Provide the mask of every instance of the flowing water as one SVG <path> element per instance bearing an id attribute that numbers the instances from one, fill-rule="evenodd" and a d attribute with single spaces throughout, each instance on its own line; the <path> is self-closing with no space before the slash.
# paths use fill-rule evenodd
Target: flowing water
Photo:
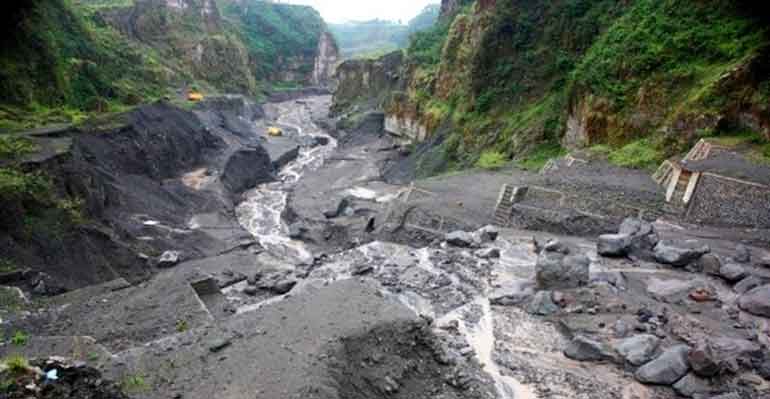
<path id="1" fill-rule="evenodd" d="M 287 203 L 288 193 L 305 173 L 320 167 L 337 146 L 337 142 L 314 123 L 307 103 L 291 102 L 272 104 L 278 114 L 275 124 L 296 131 L 296 135 L 328 138 L 328 144 L 309 148 L 302 148 L 297 158 L 285 166 L 280 172 L 278 181 L 261 185 L 246 193 L 246 200 L 239 205 L 236 210 L 239 221 L 259 242 L 269 252 L 278 258 L 297 263 L 312 261 L 312 255 L 301 242 L 293 240 L 288 236 L 288 228 L 281 218 Z M 387 293 L 417 313 L 446 320 L 454 319 L 460 321 L 460 330 L 484 366 L 485 371 L 493 377 L 500 399 L 529 399 L 535 397 L 529 390 L 514 379 L 503 374 L 493 359 L 495 347 L 494 324 L 494 315 L 485 292 L 489 287 L 484 283 L 485 288 L 463 306 L 439 315 L 434 303 L 422 296 L 419 290 L 404 290 L 397 293 Z M 375 264 L 384 259 L 395 265 L 403 264 L 406 268 L 416 267 L 432 277 L 445 276 L 455 287 L 463 284 L 457 275 L 436 265 L 431 257 L 438 250 L 426 248 L 416 250 L 397 244 L 374 242 L 337 255 L 333 260 L 311 274 L 310 279 L 325 280 L 337 280 L 351 278 L 350 268 L 355 264 Z M 389 197 L 378 198 L 377 192 L 365 188 L 355 187 L 348 190 L 351 196 L 378 201 L 388 201 L 394 199 Z M 267 304 L 282 300 L 281 296 L 238 310 L 241 313 L 255 310 Z M 481 312 L 481 317 L 473 322 L 467 322 L 463 316 L 471 308 Z"/>
<path id="2" fill-rule="evenodd" d="M 257 239 L 261 246 L 274 255 L 298 263 L 309 263 L 314 258 L 301 242 L 289 238 L 288 229 L 281 216 L 286 207 L 288 193 L 305 172 L 319 168 L 338 145 L 336 141 L 313 122 L 311 113 L 308 103 L 314 101 L 322 101 L 317 99 L 309 99 L 301 103 L 293 101 L 268 105 L 276 108 L 277 116 L 276 125 L 295 131 L 297 136 L 322 137 L 328 140 L 328 144 L 307 148 L 301 148 L 298 157 L 282 168 L 278 175 L 278 181 L 261 185 L 246 193 L 246 200 L 239 205 L 236 210 L 239 222 Z"/>

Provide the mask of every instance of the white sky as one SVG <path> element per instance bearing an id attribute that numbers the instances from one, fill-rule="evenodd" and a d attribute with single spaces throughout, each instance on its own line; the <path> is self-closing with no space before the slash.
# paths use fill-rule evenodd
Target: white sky
<path id="1" fill-rule="evenodd" d="M 433 3 L 439 3 L 441 0 L 281 0 L 280 2 L 311 5 L 318 10 L 326 21 L 335 23 L 353 20 L 369 20 L 377 18 L 388 20 L 401 20 L 405 23 L 415 16 L 427 5 Z"/>

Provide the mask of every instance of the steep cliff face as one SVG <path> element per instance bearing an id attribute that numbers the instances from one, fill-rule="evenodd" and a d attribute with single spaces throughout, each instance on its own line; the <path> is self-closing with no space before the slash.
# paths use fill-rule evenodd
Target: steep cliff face
<path id="1" fill-rule="evenodd" d="M 321 86 L 327 86 L 332 84 L 335 72 L 340 56 L 337 44 L 330 32 L 323 31 L 319 40 L 318 48 L 315 59 L 315 63 L 312 76 L 312 83 Z"/>
<path id="2" fill-rule="evenodd" d="M 661 158 L 684 149 L 702 135 L 727 134 L 749 130 L 769 137 L 768 31 L 766 22 L 743 1 L 643 0 L 636 1 L 512 0 L 481 0 L 470 2 L 443 0 L 440 22 L 431 31 L 414 36 L 399 73 L 404 81 L 400 88 L 392 88 L 391 102 L 383 105 L 395 130 L 411 130 L 415 138 L 429 137 L 440 131 L 445 136 L 439 152 L 447 157 L 445 165 L 458 168 L 473 164 L 483 152 L 496 152 L 510 159 L 563 146 L 573 148 L 607 144 L 611 151 L 631 144 L 647 146 Z"/>
<path id="3" fill-rule="evenodd" d="M 0 51 L 0 87 L 5 94 L 0 101 L 0 131 L 21 129 L 49 123 L 78 121 L 89 113 L 115 110 L 166 96 L 176 97 L 180 88 L 195 86 L 207 93 L 222 92 L 258 95 L 275 86 L 316 84 L 329 85 L 337 59 L 337 47 L 319 14 L 310 7 L 251 0 L 69 0 L 32 0 L 13 6 L 13 11 L 3 16 L 5 33 Z"/>

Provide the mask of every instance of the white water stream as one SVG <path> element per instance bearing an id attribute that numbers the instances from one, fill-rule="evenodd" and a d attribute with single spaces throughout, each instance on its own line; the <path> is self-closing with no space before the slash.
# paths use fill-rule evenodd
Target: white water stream
<path id="1" fill-rule="evenodd" d="M 277 257 L 295 262 L 312 262 L 312 255 L 301 242 L 288 238 L 288 229 L 281 216 L 287 204 L 287 192 L 296 184 L 305 172 L 319 168 L 337 146 L 337 142 L 313 123 L 308 106 L 293 102 L 277 104 L 279 115 L 275 124 L 296 130 L 298 135 L 326 137 L 329 141 L 327 145 L 301 149 L 298 157 L 283 168 L 278 175 L 279 181 L 261 185 L 246 193 L 246 200 L 239 205 L 236 210 L 239 221 L 258 241 L 267 251 Z M 488 297 L 481 295 L 472 302 L 441 317 L 443 321 L 458 320 L 461 332 L 476 353 L 485 370 L 494 380 L 500 399 L 533 399 L 537 397 L 530 390 L 511 377 L 504 376 L 492 357 L 495 347 L 494 318 Z M 419 314 L 434 316 L 433 304 L 418 293 L 408 290 L 394 295 L 399 301 Z M 399 245 L 375 242 L 355 249 L 365 259 L 373 263 L 376 255 L 390 259 L 398 250 L 392 247 Z M 436 266 L 431 259 L 431 249 L 424 248 L 417 251 L 417 267 L 433 275 L 446 274 L 454 284 L 459 284 L 458 277 Z M 325 265 L 319 272 L 325 271 L 335 280 L 350 278 L 349 261 L 343 260 Z M 398 196 L 398 193 L 377 199 L 377 192 L 365 188 L 355 187 L 349 190 L 349 194 L 361 198 L 386 202 Z M 465 322 L 461 312 L 467 311 L 467 306 L 474 306 L 481 309 L 482 315 L 479 322 L 470 325 Z M 283 295 L 239 310 L 239 313 L 255 310 L 267 304 L 283 300 Z M 354 256 L 351 251 L 348 255 Z"/>
<path id="2" fill-rule="evenodd" d="M 256 237 L 261 246 L 274 255 L 299 263 L 307 263 L 313 261 L 313 256 L 301 242 L 288 238 L 288 229 L 281 216 L 286 206 L 288 192 L 299 180 L 305 171 L 318 169 L 337 146 L 336 140 L 327 134 L 313 122 L 308 105 L 291 102 L 274 105 L 280 109 L 276 124 L 296 130 L 298 136 L 324 137 L 328 140 L 327 144 L 309 148 L 301 148 L 298 157 L 286 165 L 278 174 L 279 181 L 261 185 L 246 193 L 246 200 L 235 209 L 240 224 Z"/>

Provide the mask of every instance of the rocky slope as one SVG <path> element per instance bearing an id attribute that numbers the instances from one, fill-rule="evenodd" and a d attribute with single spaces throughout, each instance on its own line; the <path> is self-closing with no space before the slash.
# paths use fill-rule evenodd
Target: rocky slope
<path id="1" fill-rule="evenodd" d="M 696 2 L 684 0 L 623 2 L 617 1 L 563 1 L 536 3 L 511 0 L 460 2 L 442 1 L 442 18 L 433 30 L 415 37 L 401 62 L 384 73 L 391 77 L 390 99 L 376 102 L 387 114 L 391 132 L 419 139 L 442 135 L 440 148 L 428 154 L 428 158 L 442 158 L 444 162 L 426 162 L 457 168 L 471 165 L 485 152 L 499 154 L 509 159 L 557 152 L 558 147 L 575 148 L 609 145 L 608 151 L 641 148 L 657 160 L 689 147 L 698 137 L 751 132 L 761 146 L 770 138 L 768 111 L 768 35 L 763 18 L 741 1 Z M 361 72 L 384 63 L 376 59 L 370 68 L 351 63 L 340 67 L 341 87 L 346 85 L 345 79 L 361 80 Z M 339 109 L 358 101 L 342 91 L 335 99 Z"/>
<path id="2" fill-rule="evenodd" d="M 12 130 L 55 122 L 77 122 L 89 114 L 110 111 L 164 97 L 181 99 L 186 90 L 196 89 L 208 94 L 219 92 L 259 95 L 275 87 L 328 84 L 337 62 L 338 50 L 319 14 L 309 7 L 259 1 L 169 0 L 56 0 L 27 2 L 13 7 L 4 17 L 4 25 L 8 30 L 0 56 L 0 81 L 5 95 L 0 103 L 0 130 Z"/>

